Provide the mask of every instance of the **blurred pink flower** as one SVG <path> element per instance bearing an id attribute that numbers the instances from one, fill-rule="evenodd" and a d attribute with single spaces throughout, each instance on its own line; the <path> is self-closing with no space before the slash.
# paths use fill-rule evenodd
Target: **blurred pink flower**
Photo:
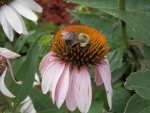
<path id="1" fill-rule="evenodd" d="M 101 85 L 103 82 L 105 87 L 107 95 L 108 103 L 111 110 L 112 106 L 112 94 L 111 77 L 111 73 L 108 60 L 106 56 L 109 50 L 107 44 L 107 43 L 103 35 L 95 29 L 85 26 L 74 25 L 74 26 L 67 27 L 57 32 L 53 41 L 51 51 L 53 52 L 48 53 L 42 60 L 39 68 L 41 73 L 42 79 L 42 90 L 45 95 L 48 91 L 51 91 L 52 95 L 51 93 L 53 103 L 56 103 L 57 107 L 60 108 L 65 100 L 66 98 L 66 102 L 67 108 L 71 111 L 73 111 L 78 107 L 81 113 L 86 113 L 89 111 L 91 105 L 92 99 L 92 91 L 91 80 L 90 75 L 88 71 L 91 67 L 95 67 L 95 81 L 97 85 Z M 66 40 L 64 40 L 64 36 L 63 31 L 68 31 L 66 32 L 71 33 L 65 38 L 71 40 L 72 38 L 74 39 L 71 43 L 71 45 L 67 43 L 66 44 Z M 85 44 L 87 41 L 83 42 L 84 40 L 81 38 L 86 38 L 88 37 L 91 43 Z M 79 36 L 80 37 L 79 39 L 75 39 Z M 80 39 L 82 39 L 82 42 L 80 42 Z M 83 45 L 84 44 L 84 46 L 80 46 Z"/>
<path id="2" fill-rule="evenodd" d="M 18 84 L 22 84 L 22 81 L 16 81 L 16 80 L 13 74 L 12 66 L 9 59 L 13 59 L 19 57 L 20 57 L 20 55 L 5 48 L 1 48 L 0 46 L 0 63 L 2 63 L 3 65 L 3 63 L 8 65 L 8 67 L 10 71 L 12 77 L 14 81 Z M 7 66 L 0 77 L 0 90 L 2 93 L 3 94 L 6 96 L 13 98 L 15 97 L 6 87 L 4 82 L 5 80 L 4 79 L 6 74 L 7 68 Z"/>

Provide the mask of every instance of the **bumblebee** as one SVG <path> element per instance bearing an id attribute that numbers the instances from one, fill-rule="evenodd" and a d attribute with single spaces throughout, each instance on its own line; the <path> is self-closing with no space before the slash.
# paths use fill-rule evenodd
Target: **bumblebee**
<path id="1" fill-rule="evenodd" d="M 69 45 L 73 45 L 75 43 L 79 43 L 80 45 L 80 47 L 85 47 L 90 44 L 91 44 L 91 42 L 89 36 L 87 34 L 81 33 L 78 34 L 78 33 L 66 31 L 65 30 L 61 32 L 62 36 L 61 38 L 64 39 L 66 44 Z"/>

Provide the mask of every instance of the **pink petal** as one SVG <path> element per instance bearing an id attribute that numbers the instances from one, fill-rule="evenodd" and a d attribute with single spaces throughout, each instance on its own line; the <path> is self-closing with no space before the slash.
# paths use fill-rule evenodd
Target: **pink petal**
<path id="1" fill-rule="evenodd" d="M 86 67 L 82 68 L 81 68 L 80 72 L 76 75 L 77 79 L 76 81 L 75 92 L 75 97 L 77 105 L 80 111 L 80 112 L 85 113 L 87 113 L 88 112 L 91 105 L 92 98 L 92 94 L 91 81 L 90 76 L 86 68 Z"/>
<path id="2" fill-rule="evenodd" d="M 12 98 L 16 97 L 6 88 L 4 81 L 5 76 L 6 74 L 7 68 L 6 68 L 2 75 L 0 77 L 0 90 L 2 93 L 3 94 L 8 97 Z"/>
<path id="3" fill-rule="evenodd" d="M 108 67 L 109 78 L 111 82 L 111 72 L 110 68 L 109 61 L 107 57 L 105 57 L 104 62 L 107 63 L 107 64 L 109 68 Z"/>
<path id="4" fill-rule="evenodd" d="M 69 65 L 66 65 L 64 70 L 57 84 L 56 91 L 55 92 L 56 104 L 58 108 L 60 108 L 65 100 L 65 99 L 67 95 L 69 84 Z"/>
<path id="5" fill-rule="evenodd" d="M 74 68 L 72 73 L 70 77 L 69 83 L 69 87 L 67 96 L 66 101 L 67 108 L 71 111 L 74 111 L 76 109 L 77 105 L 75 101 L 75 84 L 76 86 L 75 82 L 76 80 L 74 79 L 78 78 L 75 76 L 79 73 L 78 72 L 77 68 Z"/>
<path id="6" fill-rule="evenodd" d="M 53 61 L 52 63 L 50 63 L 42 74 L 41 73 L 42 78 L 42 82 L 41 87 L 44 94 L 45 94 L 49 91 L 50 85 L 52 81 L 53 75 L 54 77 L 55 70 L 57 66 L 57 61 L 55 65 Z"/>
<path id="7" fill-rule="evenodd" d="M 49 64 L 53 61 L 55 61 L 56 58 L 54 57 L 52 52 L 50 52 L 46 55 L 45 55 L 40 64 L 39 69 L 41 73 L 43 73 Z"/>
<path id="8" fill-rule="evenodd" d="M 48 65 L 46 69 L 42 75 L 42 90 L 45 95 L 49 90 L 50 90 L 52 86 L 55 88 L 54 86 L 56 85 L 59 79 L 61 74 L 62 74 L 63 70 L 64 70 L 65 64 L 60 64 L 60 62 L 56 61 L 57 62 L 52 62 L 52 63 Z M 57 81 L 52 81 L 55 80 Z"/>
<path id="9" fill-rule="evenodd" d="M 53 70 L 55 70 L 54 73 L 51 84 L 50 85 L 50 90 L 52 93 L 52 100 L 54 104 L 55 102 L 55 95 L 56 87 L 61 76 L 64 70 L 65 66 L 66 65 L 62 63 L 58 63 L 55 69 Z"/>
<path id="10" fill-rule="evenodd" d="M 99 72 L 99 74 L 100 74 L 104 84 L 106 90 L 108 102 L 108 103 L 111 111 L 112 107 L 112 93 L 111 78 L 111 73 L 108 60 L 106 59 L 101 63 L 103 64 L 98 65 L 97 68 Z"/>
<path id="11" fill-rule="evenodd" d="M 19 57 L 20 57 L 20 55 L 14 52 L 9 50 L 6 48 L 1 48 L 0 46 L 0 55 L 8 59 L 13 59 Z"/>
<path id="12" fill-rule="evenodd" d="M 101 76 L 98 71 L 99 70 L 95 69 L 95 81 L 97 86 L 99 86 L 103 84 L 103 82 Z"/>

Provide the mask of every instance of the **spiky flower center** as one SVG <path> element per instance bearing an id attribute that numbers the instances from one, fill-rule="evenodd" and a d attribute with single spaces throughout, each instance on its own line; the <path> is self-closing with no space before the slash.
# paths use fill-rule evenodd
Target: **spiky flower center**
<path id="1" fill-rule="evenodd" d="M 81 67 L 85 65 L 86 66 L 95 65 L 101 63 L 101 62 L 108 53 L 109 51 L 109 47 L 104 36 L 98 31 L 96 29 L 85 26 L 76 25 L 72 25 L 74 26 L 67 27 L 58 31 L 55 36 L 53 43 L 52 41 L 52 46 L 51 51 L 55 53 L 55 55 L 58 59 L 59 60 L 69 64 L 73 66 Z"/>
<path id="2" fill-rule="evenodd" d="M 0 7 L 4 5 L 9 3 L 11 0 L 0 0 Z"/>

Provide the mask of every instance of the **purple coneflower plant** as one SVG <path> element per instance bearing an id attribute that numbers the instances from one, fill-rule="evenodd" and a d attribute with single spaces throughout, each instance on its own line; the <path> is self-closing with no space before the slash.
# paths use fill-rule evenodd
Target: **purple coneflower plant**
<path id="1" fill-rule="evenodd" d="M 70 111 L 74 111 L 77 107 L 79 108 L 80 112 L 84 113 L 88 112 L 91 105 L 92 99 L 92 91 L 91 80 L 89 72 L 90 67 L 91 68 L 95 68 L 95 81 L 97 85 L 101 85 L 103 82 L 105 87 L 107 96 L 108 102 L 110 109 L 112 108 L 112 93 L 111 78 L 111 74 L 109 64 L 107 57 L 107 56 L 109 52 L 109 47 L 105 38 L 100 32 L 93 28 L 91 28 L 87 26 L 73 25 L 74 26 L 67 27 L 62 29 L 57 32 L 54 39 L 52 43 L 51 51 L 43 58 L 40 64 L 40 70 L 42 78 L 42 90 L 45 95 L 49 90 L 51 93 L 53 103 L 57 103 L 56 104 L 59 109 L 66 99 L 66 103 L 67 107 Z"/>

